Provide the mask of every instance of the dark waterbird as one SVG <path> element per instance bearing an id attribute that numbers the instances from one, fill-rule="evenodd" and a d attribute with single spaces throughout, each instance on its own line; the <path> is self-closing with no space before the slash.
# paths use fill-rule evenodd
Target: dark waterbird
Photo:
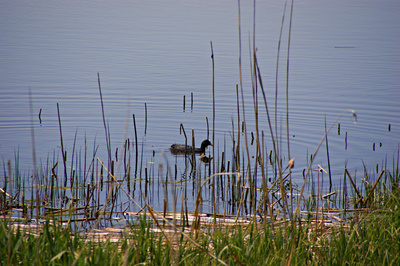
<path id="1" fill-rule="evenodd" d="M 173 144 L 170 149 L 171 153 L 176 154 L 182 154 L 189 153 L 193 153 L 193 147 L 189 145 L 177 144 Z M 210 140 L 206 139 L 201 143 L 201 147 L 200 148 L 196 148 L 195 146 L 194 152 L 197 153 L 201 153 L 199 154 L 205 153 L 205 149 L 210 145 L 213 146 Z"/>

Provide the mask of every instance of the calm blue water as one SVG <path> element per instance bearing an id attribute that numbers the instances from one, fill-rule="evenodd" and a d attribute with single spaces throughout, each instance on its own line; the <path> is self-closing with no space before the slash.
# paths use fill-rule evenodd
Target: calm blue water
<path id="1" fill-rule="evenodd" d="M 174 1 L 170 2 L 160 1 L 1 1 L 0 6 L 0 145 L 1 169 L 7 168 L 8 159 L 15 168 L 17 153 L 20 171 L 27 175 L 32 171 L 31 119 L 27 89 L 32 91 L 34 140 L 38 165 L 47 165 L 47 157 L 60 156 L 60 140 L 56 104 L 59 102 L 65 148 L 71 157 L 75 132 L 77 137 L 76 152 L 83 154 L 85 137 L 91 153 L 94 143 L 99 146 L 97 156 L 106 162 L 106 146 L 96 73 L 100 73 L 105 113 L 109 127 L 113 152 L 122 144 L 124 137 L 134 139 L 132 113 L 136 116 L 140 146 L 143 150 L 142 165 L 156 169 L 159 163 L 164 164 L 164 176 L 166 161 L 177 164 L 178 174 L 184 174 L 184 158 L 170 155 L 167 148 L 173 143 L 184 143 L 184 137 L 179 134 L 179 125 L 183 124 L 189 137 L 194 128 L 197 145 L 207 137 L 206 116 L 212 128 L 212 73 L 210 41 L 212 40 L 215 58 L 215 157 L 225 149 L 227 159 L 231 159 L 232 118 L 237 132 L 236 87 L 239 82 L 238 10 L 236 1 Z M 391 170 L 391 162 L 398 150 L 400 131 L 400 32 L 399 1 L 309 1 L 295 2 L 294 8 L 290 55 L 289 104 L 291 157 L 296 157 L 293 179 L 301 185 L 303 169 L 307 167 L 307 160 L 324 134 L 324 118 L 329 126 L 345 109 L 354 109 L 358 116 L 358 123 L 354 125 L 349 113 L 340 120 L 341 132 L 338 136 L 336 124 L 329 136 L 329 147 L 332 173 L 339 185 L 346 163 L 351 172 L 363 172 L 363 163 L 373 172 L 387 159 Z M 273 115 L 276 59 L 280 27 L 284 8 L 284 1 L 261 1 L 257 3 L 256 20 L 256 43 L 260 68 L 271 114 Z M 241 7 L 243 84 L 248 132 L 255 131 L 251 87 L 249 53 L 249 37 L 252 33 L 252 4 L 243 1 Z M 282 38 L 279 75 L 278 130 L 285 136 L 285 105 L 284 98 L 289 10 L 287 8 Z M 268 151 L 272 148 L 262 99 L 260 94 L 260 129 L 265 131 L 265 140 Z M 327 168 L 326 152 L 323 147 L 315 163 Z M 144 135 L 145 117 L 145 102 L 147 106 L 147 131 Z M 190 96 L 193 91 L 194 107 L 190 108 Z M 186 94 L 186 111 L 181 105 Z M 155 201 L 162 201 L 162 192 Z M 347 150 L 344 142 L 347 131 Z M 42 124 L 38 118 L 40 108 Z M 287 149 L 283 140 L 282 149 Z"/>

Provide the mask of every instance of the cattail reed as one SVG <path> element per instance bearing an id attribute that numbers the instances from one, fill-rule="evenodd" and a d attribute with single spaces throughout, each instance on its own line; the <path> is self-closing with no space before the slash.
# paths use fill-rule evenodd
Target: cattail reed
<path id="1" fill-rule="evenodd" d="M 148 190 L 148 169 L 146 165 L 145 167 L 145 198 L 147 198 Z"/>
<path id="2" fill-rule="evenodd" d="M 145 103 L 145 126 L 144 133 L 146 136 L 147 132 L 147 103 Z"/>
<path id="3" fill-rule="evenodd" d="M 138 143 L 137 132 L 135 116 L 133 113 L 133 123 L 134 127 L 135 143 L 135 172 L 134 177 L 136 180 L 137 176 L 138 162 Z"/>
<path id="4" fill-rule="evenodd" d="M 191 111 L 193 111 L 193 92 L 191 92 Z"/>

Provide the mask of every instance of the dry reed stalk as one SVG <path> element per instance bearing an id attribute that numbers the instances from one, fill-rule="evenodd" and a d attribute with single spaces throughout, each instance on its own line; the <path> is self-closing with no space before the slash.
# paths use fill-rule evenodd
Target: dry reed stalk
<path id="1" fill-rule="evenodd" d="M 121 188 L 132 202 L 142 210 L 143 209 L 130 195 L 121 185 L 122 185 L 115 177 L 106 167 L 103 163 L 98 157 L 97 159 L 101 165 L 107 172 L 113 180 L 114 181 L 110 183 L 112 184 L 109 189 L 108 192 L 107 196 L 106 201 L 102 209 L 97 211 L 97 215 L 98 214 L 103 210 L 105 215 L 105 209 L 106 209 L 108 204 L 111 200 L 111 196 L 114 184 L 114 182 Z M 101 217 L 102 216 L 98 215 L 98 218 L 94 227 L 95 228 L 97 228 L 100 222 Z"/>
<path id="2" fill-rule="evenodd" d="M 275 140 L 272 126 L 270 117 L 269 112 L 267 101 L 263 85 L 262 79 L 259 68 L 257 60 L 257 57 L 255 57 L 255 63 L 257 68 L 258 78 L 263 96 L 264 104 L 266 112 L 272 142 L 273 146 L 273 150 L 274 152 L 276 165 L 278 166 L 278 176 L 282 196 L 283 195 L 285 195 L 285 189 L 283 185 L 282 173 L 280 160 L 278 157 L 278 146 Z M 286 208 L 287 206 L 286 197 L 283 197 L 284 205 L 284 211 L 286 217 Z M 272 209 L 270 207 L 270 216 L 273 217 Z"/>
<path id="3" fill-rule="evenodd" d="M 212 125 L 213 123 L 212 134 L 212 142 L 215 146 L 215 70 L 214 55 L 212 41 L 210 42 L 211 50 L 212 72 L 212 100 L 213 116 L 212 121 L 213 119 Z M 214 213 L 214 226 L 215 224 L 216 207 L 215 192 L 215 178 L 213 178 L 212 183 L 212 201 Z M 215 174 L 215 160 L 212 161 L 213 168 L 212 173 Z M 213 156 L 211 157 L 215 158 L 215 149 L 213 149 Z"/>
<path id="4" fill-rule="evenodd" d="M 348 172 L 347 168 L 345 168 L 345 172 L 349 179 L 359 199 L 362 199 L 362 196 L 358 190 L 349 172 Z"/>
<path id="5" fill-rule="evenodd" d="M 194 97 L 193 96 L 193 92 L 191 92 L 191 111 L 193 111 L 193 103 Z"/>
<path id="6" fill-rule="evenodd" d="M 332 189 L 332 179 L 330 163 L 329 149 L 328 140 L 328 135 L 325 140 L 326 144 L 327 160 L 328 169 L 329 179 L 330 186 L 329 191 L 333 190 Z M 324 120 L 325 132 L 326 130 L 326 115 Z"/>
<path id="7" fill-rule="evenodd" d="M 111 150 L 110 141 L 109 137 L 108 130 L 105 118 L 104 106 L 103 101 L 101 88 L 100 77 L 99 73 L 97 73 L 98 79 L 98 84 L 100 99 L 102 113 L 103 125 L 105 132 L 106 143 L 107 149 L 108 163 L 108 167 L 110 167 L 111 163 Z"/>
<path id="8" fill-rule="evenodd" d="M 371 189 L 367 195 L 366 199 L 364 203 L 364 204 L 368 204 L 367 203 L 371 198 L 373 193 L 376 188 L 376 187 L 383 175 L 386 171 L 386 169 L 382 169 L 382 170 L 379 176 L 375 182 Z M 356 206 L 364 199 L 360 198 L 356 203 Z"/>
<path id="9" fill-rule="evenodd" d="M 146 136 L 147 132 L 147 103 L 145 103 L 145 126 L 144 133 Z"/>
<path id="10" fill-rule="evenodd" d="M 66 151 L 64 151 L 63 137 L 62 132 L 61 120 L 60 116 L 59 105 L 57 102 L 57 110 L 59 126 L 60 137 L 61 147 L 62 156 L 64 168 L 64 187 L 66 187 L 67 183 L 67 175 L 66 158 Z M 65 192 L 64 190 L 64 194 L 65 196 Z"/>

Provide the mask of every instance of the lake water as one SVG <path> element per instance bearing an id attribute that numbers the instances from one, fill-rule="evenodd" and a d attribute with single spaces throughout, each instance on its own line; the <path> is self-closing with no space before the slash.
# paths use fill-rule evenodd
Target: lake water
<path id="1" fill-rule="evenodd" d="M 155 176 L 165 176 L 167 162 L 172 169 L 176 163 L 178 176 L 185 175 L 185 158 L 170 154 L 168 149 L 172 143 L 185 143 L 184 136 L 179 134 L 182 122 L 190 141 L 191 129 L 195 131 L 196 145 L 208 136 L 206 118 L 212 131 L 212 67 L 210 41 L 212 41 L 215 61 L 215 161 L 225 150 L 226 161 L 231 159 L 232 119 L 237 132 L 236 86 L 239 82 L 238 6 L 236 1 L 1 1 L 0 9 L 0 164 L 4 177 L 9 159 L 13 169 L 18 168 L 22 175 L 29 176 L 33 171 L 32 154 L 31 121 L 32 116 L 37 166 L 44 165 L 55 156 L 60 158 L 60 137 L 57 113 L 57 102 L 60 108 L 64 144 L 70 164 L 75 134 L 76 138 L 76 154 L 83 154 L 86 140 L 90 154 L 95 141 L 98 146 L 97 157 L 107 162 L 106 144 L 97 78 L 100 73 L 105 115 L 111 138 L 112 155 L 122 145 L 125 135 L 133 143 L 134 136 L 132 114 L 135 114 L 140 148 L 140 165 L 149 167 Z M 354 124 L 349 112 L 340 119 L 340 136 L 336 124 L 328 136 L 331 168 L 335 184 L 340 184 L 345 166 L 362 178 L 363 163 L 374 177 L 381 169 L 387 159 L 387 169 L 392 170 L 392 160 L 398 155 L 400 134 L 400 18 L 398 14 L 400 2 L 395 0 L 381 1 L 294 1 L 290 55 L 289 88 L 290 154 L 297 159 L 292 177 L 300 186 L 303 181 L 302 172 L 324 133 L 324 119 L 329 126 L 345 109 L 352 109 L 357 113 L 358 123 Z M 259 1 L 256 5 L 256 42 L 258 61 L 271 114 L 273 118 L 276 59 L 280 29 L 285 1 Z M 247 1 L 241 1 L 241 19 L 243 88 L 248 136 L 255 131 L 250 72 L 249 41 L 252 37 L 253 5 Z M 279 66 L 279 85 L 277 122 L 279 135 L 286 136 L 285 108 L 286 60 L 290 3 L 286 9 Z M 262 97 L 259 92 L 260 129 L 265 132 L 266 150 L 272 148 Z M 314 164 L 327 168 L 326 152 L 324 144 Z M 164 195 L 161 191 L 150 203 L 159 208 Z M 32 95 L 33 112 L 31 117 L 28 93 L 30 88 Z M 147 126 L 145 135 L 145 103 L 147 107 Z M 164 168 L 158 173 L 158 164 L 163 164 Z M 186 95 L 186 109 L 182 107 Z M 286 151 L 285 140 L 281 150 Z M 60 161 L 59 173 L 63 172 Z"/>

